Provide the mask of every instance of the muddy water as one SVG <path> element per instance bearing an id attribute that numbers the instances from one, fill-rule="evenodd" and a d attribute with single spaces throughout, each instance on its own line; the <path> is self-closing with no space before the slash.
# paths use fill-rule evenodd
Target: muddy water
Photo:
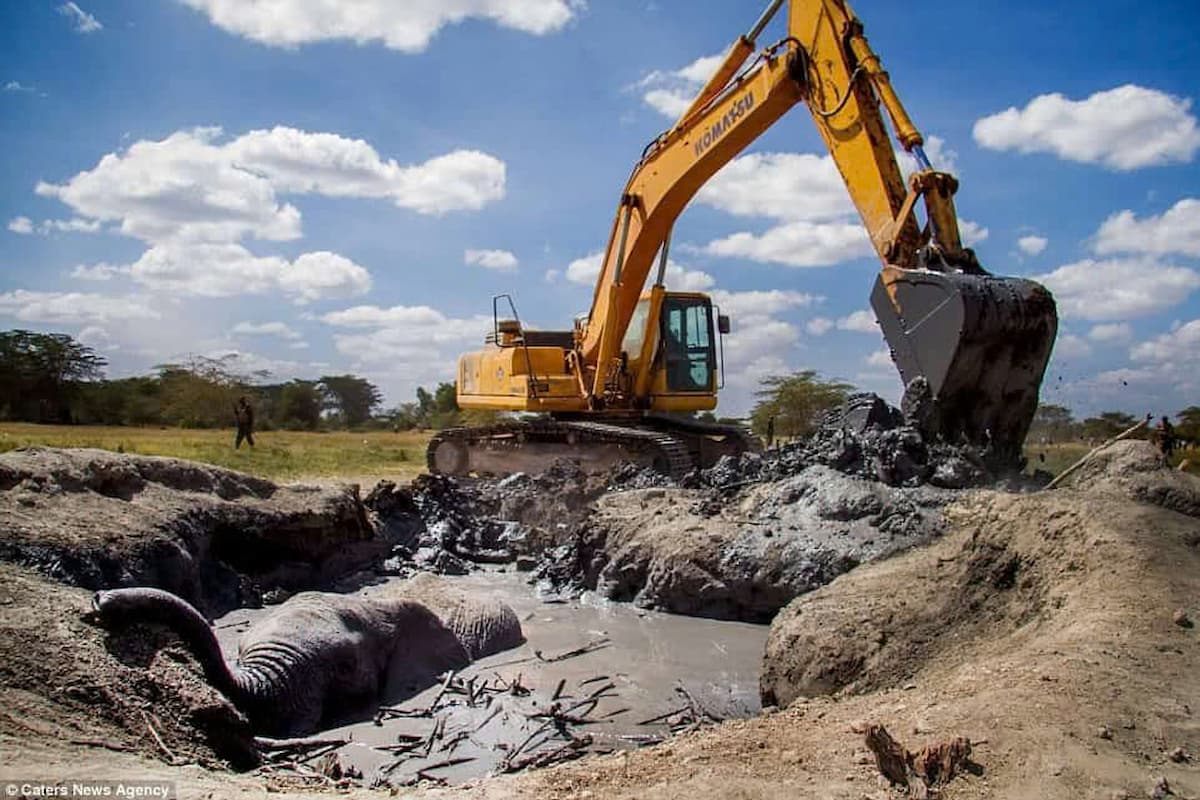
<path id="1" fill-rule="evenodd" d="M 368 784 L 379 775 L 396 785 L 415 779 L 417 771 L 433 766 L 429 774 L 456 783 L 495 772 L 509 751 L 529 738 L 544 721 L 533 716 L 550 705 L 561 682 L 560 706 L 567 707 L 612 684 L 594 707 L 583 706 L 590 724 L 572 726 L 571 734 L 591 736 L 590 752 L 640 746 L 649 737 L 670 735 L 664 724 L 639 724 L 687 705 L 676 686 L 683 686 L 706 712 L 721 719 L 758 713 L 758 675 L 768 627 L 649 612 L 587 594 L 569 603 L 542 603 L 520 573 L 484 571 L 453 579 L 472 592 L 493 593 L 515 608 L 528 641 L 521 647 L 480 660 L 462 671 L 461 678 L 520 684 L 530 690 L 528 697 L 496 692 L 470 706 L 463 695 L 445 695 L 433 717 L 392 718 L 378 725 L 369 719 L 321 734 L 353 740 L 339 751 L 340 760 L 361 770 Z M 223 649 L 230 658 L 246 625 L 270 611 L 242 609 L 216 622 Z M 410 736 L 426 739 L 439 723 L 443 733 L 426 752 L 402 759 L 383 748 Z M 563 745 L 565 738 L 541 735 L 537 735 L 522 754 L 549 752 Z M 396 705 L 403 710 L 428 708 L 439 694 L 440 685 Z M 598 648 L 582 655 L 556 660 L 552 659 L 591 643 Z M 361 591 L 366 597 L 382 589 L 378 585 Z M 455 759 L 471 759 L 447 766 L 436 766 Z"/>

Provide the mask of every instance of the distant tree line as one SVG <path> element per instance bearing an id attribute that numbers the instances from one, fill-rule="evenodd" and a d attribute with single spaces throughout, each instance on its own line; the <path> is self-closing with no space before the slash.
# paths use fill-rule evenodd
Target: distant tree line
<path id="1" fill-rule="evenodd" d="M 316 380 L 269 381 L 267 373 L 239 374 L 231 359 L 194 357 L 182 362 L 157 365 L 149 375 L 114 379 L 105 378 L 106 360 L 91 348 L 64 334 L 12 330 L 0 333 L 0 420 L 44 423 L 155 426 L 194 428 L 232 427 L 234 406 L 238 398 L 246 395 L 254 406 L 256 427 L 263 429 L 313 430 L 355 428 L 391 428 L 399 430 L 447 427 L 469 420 L 482 421 L 490 416 L 462 412 L 458 407 L 454 383 L 440 383 L 433 392 L 418 387 L 416 401 L 383 411 L 381 391 L 369 380 L 352 374 L 326 375 Z"/>
<path id="2" fill-rule="evenodd" d="M 1053 443 L 1080 440 L 1102 441 L 1112 437 L 1135 425 L 1140 419 L 1122 411 L 1108 411 L 1077 421 L 1070 409 L 1060 405 L 1044 404 L 1038 407 L 1029 434 L 1030 441 Z M 1176 414 L 1173 423 L 1176 435 L 1181 439 L 1195 442 L 1200 441 L 1200 406 L 1189 406 Z M 1159 423 L 1159 418 L 1153 418 L 1148 428 L 1153 430 Z"/>

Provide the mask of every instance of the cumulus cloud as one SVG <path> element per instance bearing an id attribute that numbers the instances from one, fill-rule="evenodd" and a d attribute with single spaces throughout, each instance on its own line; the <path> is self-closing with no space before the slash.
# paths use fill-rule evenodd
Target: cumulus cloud
<path id="1" fill-rule="evenodd" d="M 472 18 L 490 20 L 504 27 L 536 35 L 544 35 L 561 29 L 585 6 L 583 0 L 395 0 L 356 0 L 352 2 L 331 2 L 327 0 L 274 0 L 268 3 L 242 0 L 182 0 L 186 4 L 205 14 L 213 24 L 229 32 L 269 46 L 290 47 L 327 40 L 349 40 L 358 44 L 381 42 L 389 48 L 405 52 L 421 52 L 442 27 Z"/>
<path id="2" fill-rule="evenodd" d="M 960 237 L 964 246 L 968 247 L 972 247 L 984 241 L 989 237 L 990 233 L 989 229 L 977 223 L 959 218 Z"/>
<path id="3" fill-rule="evenodd" d="M 696 195 L 695 201 L 738 216 L 764 217 L 784 221 L 814 221 L 840 219 L 856 213 L 843 181 L 831 156 L 794 153 L 753 153 L 733 160 L 712 177 Z"/>
<path id="4" fill-rule="evenodd" d="M 0 294 L 0 315 L 12 317 L 25 322 L 37 322 L 51 324 L 94 324 L 135 319 L 148 320 L 158 320 L 162 315 L 147 298 L 136 296 L 111 296 L 89 293 L 65 292 L 47 292 L 16 290 Z"/>
<path id="5" fill-rule="evenodd" d="M 756 261 L 781 264 L 794 267 L 813 267 L 828 266 L 860 257 L 872 255 L 874 251 L 863 226 L 855 223 L 816 223 L 800 221 L 777 226 L 760 235 L 743 232 L 710 242 L 703 251 L 714 256 L 744 258 Z"/>
<path id="6" fill-rule="evenodd" d="M 33 87 L 27 86 L 22 84 L 18 81 L 14 80 L 9 80 L 0 87 L 0 91 L 6 92 L 25 93 L 31 93 L 35 91 Z"/>
<path id="7" fill-rule="evenodd" d="M 149 250 L 123 271 L 142 284 L 172 291 L 213 297 L 281 291 L 301 303 L 361 294 L 371 287 L 367 270 L 338 254 L 321 251 L 306 253 L 292 260 L 273 255 L 255 256 L 240 241 L 246 238 L 268 241 L 294 240 L 301 236 L 301 212 L 279 197 L 284 193 L 383 199 L 418 213 L 435 214 L 479 208 L 504 195 L 505 163 L 476 151 L 456 151 L 410 167 L 380 156 L 368 143 L 335 135 L 278 127 L 254 131 L 224 143 L 219 127 L 179 131 L 159 141 L 138 141 L 123 151 L 105 155 L 97 165 L 60 184 L 39 183 L 37 193 L 60 200 L 81 216 L 73 220 L 43 222 L 45 230 L 95 231 L 104 222 L 116 222 L 120 232 L 150 244 Z M 113 277 L 116 269 L 80 267 L 75 277 L 98 279 Z"/>
<path id="8" fill-rule="evenodd" d="M 116 265 L 103 262 L 90 265 L 79 264 L 70 273 L 71 277 L 82 280 L 93 281 L 107 281 L 119 275 L 129 274 L 131 267 Z"/>
<path id="9" fill-rule="evenodd" d="M 1058 93 L 1037 96 L 1022 109 L 1012 108 L 976 121 L 973 133 L 977 144 L 993 150 L 1014 150 L 1021 153 L 1049 153 L 1070 161 L 1099 164 L 1114 170 L 1125 171 L 1151 166 L 1190 162 L 1200 145 L 1200 133 L 1195 116 L 1190 113 L 1191 101 L 1151 89 L 1134 85 L 1125 85 L 1110 90 L 1098 92 L 1083 100 L 1071 100 Z"/>
<path id="10" fill-rule="evenodd" d="M 668 289 L 676 291 L 706 291 L 716 284 L 712 276 L 702 271 L 686 269 L 672 260 L 668 260 L 668 264 L 665 282 Z M 599 277 L 603 264 L 603 252 L 597 251 L 572 261 L 566 268 L 565 274 L 568 281 L 585 286 L 594 286 Z"/>
<path id="11" fill-rule="evenodd" d="M 790 290 L 757 290 L 734 292 L 719 289 L 711 292 L 712 301 L 720 307 L 722 313 L 737 317 L 744 317 L 772 315 L 799 308 L 806 308 L 823 301 L 823 297 L 807 293 Z"/>
<path id="12" fill-rule="evenodd" d="M 831 330 L 835 327 L 835 322 L 829 318 L 821 317 L 817 317 L 810 320 L 806 323 L 806 330 L 810 335 L 817 336 L 822 336 Z"/>
<path id="13" fill-rule="evenodd" d="M 1089 357 L 1092 353 L 1092 347 L 1085 339 L 1073 334 L 1063 334 L 1058 336 L 1053 348 L 1054 357 L 1072 359 Z"/>
<path id="14" fill-rule="evenodd" d="M 233 327 L 232 331 L 235 335 L 252 336 L 264 336 L 277 338 L 290 341 L 295 341 L 302 338 L 301 334 L 282 321 L 270 321 L 262 323 L 240 322 Z"/>
<path id="15" fill-rule="evenodd" d="M 171 244 L 152 247 L 129 267 L 129 273 L 135 281 L 158 290 L 209 297 L 262 294 L 279 291 L 292 297 L 296 303 L 303 304 L 324 298 L 342 298 L 365 294 L 372 285 L 370 274 L 362 267 L 340 255 L 323 251 L 305 253 L 293 261 L 277 256 L 256 256 L 239 244 L 188 243 L 183 245 Z"/>
<path id="16" fill-rule="evenodd" d="M 1138 253 L 1162 256 L 1175 254 L 1196 257 L 1200 257 L 1200 199 L 1186 198 L 1179 201 L 1163 214 L 1139 219 L 1131 210 L 1123 210 L 1109 217 L 1101 226 L 1095 238 L 1094 248 L 1097 253 L 1103 255 L 1118 253 Z"/>
<path id="17" fill-rule="evenodd" d="M 690 64 L 677 70 L 653 71 L 644 76 L 634 87 L 643 92 L 642 99 L 649 106 L 663 115 L 673 120 L 683 114 L 699 91 L 716 70 L 724 58 L 724 53 L 698 58 Z"/>
<path id="18" fill-rule="evenodd" d="M 885 348 L 874 351 L 866 357 L 865 362 L 871 368 L 882 370 L 891 370 L 893 367 L 893 360 L 891 356 L 890 351 Z"/>
<path id="19" fill-rule="evenodd" d="M 1132 327 L 1127 323 L 1104 323 L 1093 326 L 1089 332 L 1088 338 L 1097 342 L 1105 343 L 1126 341 L 1132 337 Z"/>
<path id="20" fill-rule="evenodd" d="M 1028 235 L 1018 239 L 1017 245 L 1021 252 L 1029 256 L 1036 256 L 1042 253 L 1048 245 L 1049 240 L 1045 237 L 1034 235 Z"/>
<path id="21" fill-rule="evenodd" d="M 21 215 L 10 220 L 7 225 L 7 229 L 14 233 L 22 235 L 31 235 L 34 231 L 34 227 L 32 221 L 27 217 Z"/>
<path id="22" fill-rule="evenodd" d="M 1150 257 L 1101 260 L 1086 259 L 1062 266 L 1052 272 L 1033 277 L 1054 293 L 1063 316 L 1102 321 L 1122 321 L 1150 315 L 1184 302 L 1190 292 L 1200 287 L 1200 274 L 1191 269 L 1162 263 Z"/>
<path id="23" fill-rule="evenodd" d="M 76 32 L 83 34 L 95 33 L 104 27 L 95 16 L 87 12 L 74 2 L 66 2 L 58 7 L 59 13 L 68 18 Z"/>
<path id="24" fill-rule="evenodd" d="M 840 330 L 871 334 L 878 334 L 880 330 L 873 312 L 869 310 L 858 310 L 837 320 L 836 327 Z"/>
<path id="25" fill-rule="evenodd" d="M 505 250 L 490 250 L 468 249 L 464 253 L 464 263 L 468 265 L 477 265 L 486 269 L 505 272 L 515 272 L 520 262 L 514 254 Z"/>
<path id="26" fill-rule="evenodd" d="M 1154 339 L 1137 345 L 1132 348 L 1130 355 L 1133 361 L 1158 363 L 1175 369 L 1188 366 L 1200 367 L 1200 318 L 1178 326 L 1173 330 Z"/>

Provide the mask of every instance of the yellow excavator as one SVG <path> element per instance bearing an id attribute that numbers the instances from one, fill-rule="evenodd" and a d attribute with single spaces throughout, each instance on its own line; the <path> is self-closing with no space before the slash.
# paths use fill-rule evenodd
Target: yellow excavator
<path id="1" fill-rule="evenodd" d="M 870 301 L 905 385 L 904 410 L 927 434 L 986 448 L 994 458 L 1016 462 L 1037 404 L 1039 389 L 1057 330 L 1056 304 L 1047 289 L 1029 280 L 991 276 L 962 242 L 954 202 L 959 181 L 929 164 L 922 136 L 903 107 L 858 18 L 843 0 L 790 0 L 785 38 L 758 52 L 756 40 L 785 2 L 773 0 L 747 35 L 736 39 L 723 61 L 676 123 L 647 146 L 621 194 L 589 314 L 568 331 L 533 330 L 522 325 L 510 295 L 493 298 L 493 329 L 483 349 L 460 357 L 456 397 L 461 408 L 529 412 L 504 423 L 443 430 L 428 445 L 429 470 L 446 474 L 535 472 L 559 456 L 571 458 L 587 469 L 604 469 L 619 461 L 634 461 L 676 476 L 714 463 L 720 456 L 758 448 L 757 441 L 738 427 L 701 423 L 690 413 L 715 409 L 723 371 L 723 338 L 731 324 L 703 293 L 669 291 L 665 284 L 671 228 L 692 197 L 713 175 L 798 103 L 804 103 L 840 172 L 882 264 Z M 884 123 L 885 111 L 900 145 L 914 157 L 919 169 L 905 182 Z"/>

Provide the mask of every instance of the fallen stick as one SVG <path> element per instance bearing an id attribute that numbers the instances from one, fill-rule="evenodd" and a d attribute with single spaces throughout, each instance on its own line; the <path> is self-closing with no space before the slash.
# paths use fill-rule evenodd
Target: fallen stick
<path id="1" fill-rule="evenodd" d="M 447 675 L 439 691 L 426 711 L 426 714 L 431 716 L 435 710 L 438 704 L 446 693 L 456 673 L 454 670 L 450 670 Z"/>
<path id="2" fill-rule="evenodd" d="M 590 642 L 581 647 L 550 657 L 543 656 L 540 650 L 535 650 L 534 656 L 545 663 L 552 663 L 580 656 L 611 645 L 611 640 L 606 637 L 601 639 Z"/>
<path id="3" fill-rule="evenodd" d="M 648 725 L 664 721 L 672 717 L 686 712 L 689 709 L 685 707 L 673 710 L 655 717 L 636 723 L 639 725 Z"/>
<path id="4" fill-rule="evenodd" d="M 303 749 L 311 747 L 320 747 L 334 745 L 341 747 L 349 743 L 349 739 L 336 739 L 313 737 L 309 738 L 275 739 L 264 737 L 254 737 L 254 743 L 260 749 L 269 751 L 293 749 Z"/>
<path id="5" fill-rule="evenodd" d="M 146 726 L 149 732 L 158 746 L 168 758 L 170 762 L 174 765 L 177 760 L 176 756 L 167 746 L 152 724 L 149 714 L 143 710 L 142 713 Z"/>
<path id="6" fill-rule="evenodd" d="M 579 686 L 582 687 L 596 682 L 608 680 L 610 676 L 606 675 L 599 675 L 579 682 Z"/>
<path id="7" fill-rule="evenodd" d="M 1043 487 L 1042 491 L 1053 489 L 1064 479 L 1075 472 L 1094 456 L 1103 450 L 1119 441 L 1128 438 L 1146 426 L 1149 420 L 1147 418 L 1105 442 L 1088 453 L 1053 479 L 1050 483 Z"/>

